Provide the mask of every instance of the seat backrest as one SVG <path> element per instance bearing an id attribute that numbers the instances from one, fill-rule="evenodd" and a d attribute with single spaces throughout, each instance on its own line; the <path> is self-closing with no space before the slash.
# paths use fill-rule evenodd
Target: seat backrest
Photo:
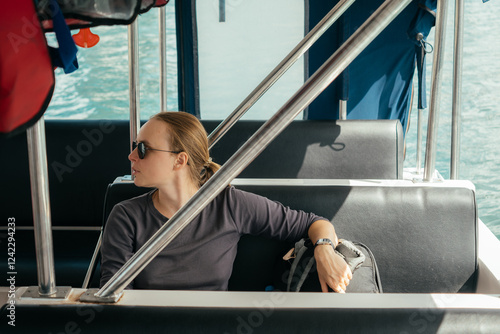
<path id="1" fill-rule="evenodd" d="M 403 133 L 400 122 L 396 120 L 338 120 L 336 121 L 294 121 L 238 176 L 242 178 L 303 178 L 326 179 L 403 179 Z M 214 161 L 222 164 L 237 151 L 250 136 L 255 133 L 264 122 L 260 121 L 239 121 L 213 147 L 211 153 Z M 203 121 L 204 125 L 209 133 L 220 123 L 212 121 Z"/>
<path id="2" fill-rule="evenodd" d="M 294 121 L 238 177 L 267 178 L 341 178 L 396 179 L 402 178 L 403 158 L 403 137 L 400 122 L 395 120 L 349 120 L 345 121 Z M 129 151 L 129 122 L 121 120 L 46 120 L 46 133 L 52 226 L 101 227 L 105 189 L 117 176 L 130 174 L 130 163 L 127 158 Z M 0 202 L 9 204 L 0 206 L 0 214 L 6 217 L 16 216 L 16 226 L 33 226 L 26 136 L 19 135 L 12 138 L 0 138 L 0 152 L 9 158 L 11 163 L 0 165 L 0 174 L 10 176 L 4 180 L 4 189 L 10 189 L 0 193 Z M 223 164 L 265 122 L 261 121 L 239 121 L 214 147 L 211 153 L 214 161 Z M 209 134 L 221 121 L 202 120 Z"/>
<path id="3" fill-rule="evenodd" d="M 52 226 L 89 227 L 100 227 L 102 218 L 104 198 L 107 185 L 119 175 L 130 174 L 130 162 L 126 159 L 129 152 L 129 126 L 128 121 L 112 121 L 80 120 L 76 121 L 48 120 L 46 126 L 47 166 L 48 170 Z M 0 206 L 0 213 L 16 217 L 17 226 L 33 226 L 27 142 L 25 135 L 19 135 L 12 138 L 0 138 L 0 151 L 11 159 L 12 163 L 0 165 L 0 172 L 4 175 L 10 175 L 6 180 L 5 188 L 10 191 L 0 192 L 0 201 L 10 204 Z"/>

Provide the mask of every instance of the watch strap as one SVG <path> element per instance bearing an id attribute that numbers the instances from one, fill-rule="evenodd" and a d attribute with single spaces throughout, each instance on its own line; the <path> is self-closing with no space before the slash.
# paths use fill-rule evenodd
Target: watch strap
<path id="1" fill-rule="evenodd" d="M 322 245 L 328 245 L 328 244 L 332 246 L 334 249 L 335 247 L 333 243 L 330 239 L 326 238 L 322 238 L 317 240 L 314 246 L 317 247 L 315 246 Z"/>

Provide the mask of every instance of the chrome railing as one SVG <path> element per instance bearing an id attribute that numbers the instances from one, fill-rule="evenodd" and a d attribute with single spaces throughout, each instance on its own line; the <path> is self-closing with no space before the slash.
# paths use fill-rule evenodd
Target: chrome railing
<path id="1" fill-rule="evenodd" d="M 454 58 L 453 81 L 452 121 L 451 144 L 450 179 L 459 179 L 460 146 L 460 133 L 461 101 L 462 82 L 463 34 L 464 6 L 464 0 L 456 0 L 455 5 L 455 20 L 454 43 Z"/>
<path id="2" fill-rule="evenodd" d="M 27 130 L 27 136 L 32 203 L 33 210 L 35 243 L 37 264 L 38 284 L 38 292 L 40 296 L 50 296 L 56 293 L 56 288 L 54 262 L 53 246 L 48 178 L 45 127 L 44 119 L 42 116 L 34 125 Z"/>
<path id="3" fill-rule="evenodd" d="M 438 123 L 439 99 L 441 84 L 441 79 L 443 66 L 444 44 L 444 39 L 446 23 L 447 5 L 447 0 L 440 0 L 437 7 L 436 19 L 434 50 L 431 85 L 430 92 L 430 98 L 428 118 L 427 139 L 426 143 L 425 162 L 423 180 L 428 182 L 433 180 L 436 162 L 436 150 Z"/>
<path id="4" fill-rule="evenodd" d="M 139 102 L 140 98 L 139 81 L 139 53 L 138 30 L 138 20 L 136 20 L 128 26 L 128 48 L 129 70 L 129 96 L 130 118 L 130 151 L 133 151 L 132 143 L 136 138 L 140 128 L 140 107 Z"/>
<path id="5" fill-rule="evenodd" d="M 159 34 L 160 72 L 160 105 L 161 111 L 167 111 L 167 61 L 166 56 L 167 52 L 166 29 L 166 7 L 162 6 L 159 10 Z"/>

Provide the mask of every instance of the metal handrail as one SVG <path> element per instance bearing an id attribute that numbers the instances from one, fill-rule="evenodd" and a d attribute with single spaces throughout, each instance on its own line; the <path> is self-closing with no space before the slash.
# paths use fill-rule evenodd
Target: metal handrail
<path id="1" fill-rule="evenodd" d="M 133 151 L 132 142 L 136 139 L 140 126 L 140 110 L 139 101 L 140 97 L 139 82 L 139 61 L 138 28 L 138 21 L 137 19 L 128 26 L 128 48 L 129 70 L 129 95 L 130 111 L 130 151 Z"/>
<path id="2" fill-rule="evenodd" d="M 368 19 L 310 78 L 277 112 L 274 116 L 265 123 L 221 168 L 207 183 L 148 240 L 94 296 L 103 301 L 117 301 L 124 289 L 182 230 L 198 214 L 249 164 L 264 150 L 266 146 L 284 130 L 300 112 L 304 109 L 350 64 L 412 0 L 386 0 Z"/>
<path id="3" fill-rule="evenodd" d="M 335 5 L 330 11 L 297 45 L 269 74 L 243 101 L 228 117 L 217 126 L 208 137 L 209 145 L 211 149 L 223 135 L 249 110 L 298 59 L 322 36 L 356 0 L 342 0 Z"/>
<path id="4" fill-rule="evenodd" d="M 167 111 L 167 64 L 166 55 L 167 51 L 166 38 L 166 6 L 162 6 L 159 10 L 159 36 L 160 68 L 160 105 L 161 111 Z"/>
<path id="5" fill-rule="evenodd" d="M 456 0 L 455 11 L 455 24 L 454 47 L 453 95 L 452 108 L 452 120 L 451 143 L 450 179 L 459 179 L 460 144 L 460 127 L 461 105 L 462 75 L 463 43 L 463 31 L 464 9 L 464 0 Z"/>
<path id="6" fill-rule="evenodd" d="M 421 174 L 422 166 L 421 160 L 422 154 L 422 147 L 421 149 L 422 143 L 423 121 L 423 113 L 424 109 L 420 108 L 418 108 L 417 125 L 417 138 L 416 159 L 416 172 L 419 176 Z"/>
<path id="7" fill-rule="evenodd" d="M 83 289 L 87 289 L 90 283 L 91 278 L 94 273 L 97 266 L 97 262 L 100 255 L 100 248 L 102 244 L 103 232 L 103 227 L 101 227 L 101 228 L 97 243 L 86 273 L 82 286 Z"/>
<path id="8" fill-rule="evenodd" d="M 53 243 L 51 224 L 50 197 L 49 196 L 47 159 L 46 146 L 45 125 L 43 115 L 34 125 L 27 130 L 27 136 L 31 190 L 33 211 L 36 254 L 38 281 L 38 292 L 40 296 L 49 296 L 57 293 L 55 278 Z"/>
<path id="9" fill-rule="evenodd" d="M 447 0 L 439 0 L 437 4 L 435 32 L 434 51 L 432 74 L 428 118 L 427 139 L 426 143 L 425 162 L 424 173 L 423 180 L 427 182 L 432 181 L 434 173 L 436 161 L 437 127 L 438 123 L 439 101 L 439 96 L 443 61 L 444 47 L 444 39 L 446 22 Z"/>

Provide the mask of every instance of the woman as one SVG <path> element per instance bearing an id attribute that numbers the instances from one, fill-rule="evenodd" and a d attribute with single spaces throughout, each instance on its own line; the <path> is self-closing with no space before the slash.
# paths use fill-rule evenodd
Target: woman
<path id="1" fill-rule="evenodd" d="M 344 292 L 352 275 L 344 260 L 333 251 L 338 242 L 332 223 L 324 218 L 315 215 L 289 209 L 278 203 L 257 195 L 227 187 L 138 275 L 128 288 L 145 289 L 175 289 L 226 290 L 231 272 L 240 236 L 244 234 L 261 235 L 282 240 L 295 241 L 307 235 L 317 245 L 314 250 L 322 291 L 327 292 L 329 287 L 337 292 Z M 220 167 L 209 158 L 207 135 L 201 123 L 193 115 L 182 112 L 162 112 L 154 116 L 139 130 L 134 150 L 129 154 L 135 186 L 156 188 L 151 192 L 117 204 L 110 213 L 104 234 L 102 247 L 101 286 L 105 284 L 119 269 L 175 212 L 181 208 Z"/>

